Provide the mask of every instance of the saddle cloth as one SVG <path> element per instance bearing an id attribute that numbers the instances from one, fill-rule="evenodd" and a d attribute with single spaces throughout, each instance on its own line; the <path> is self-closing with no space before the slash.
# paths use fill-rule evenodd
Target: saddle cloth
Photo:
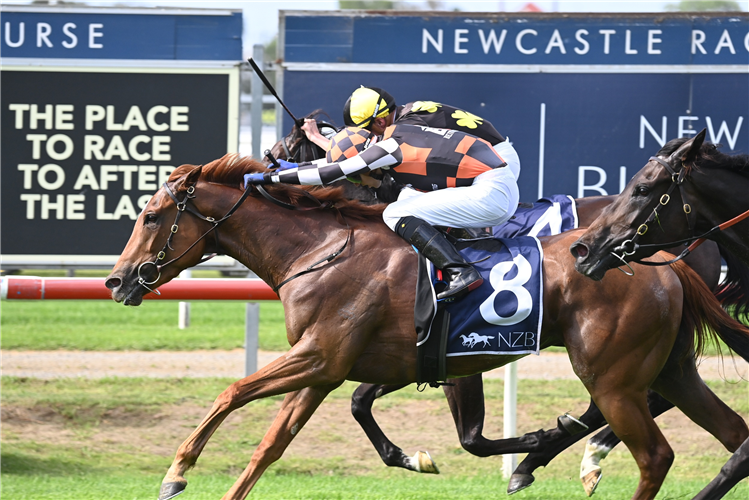
<path id="1" fill-rule="evenodd" d="M 529 235 L 512 239 L 489 239 L 463 243 L 460 251 L 467 262 L 472 262 L 484 279 L 482 285 L 458 301 L 442 305 L 449 315 L 446 357 L 479 354 L 512 354 L 539 353 L 539 346 L 542 311 L 543 278 L 542 273 L 542 249 L 538 239 Z"/>
<path id="2" fill-rule="evenodd" d="M 477 354 L 505 355 L 512 354 L 539 353 L 543 302 L 542 249 L 536 236 L 552 235 L 575 228 L 577 224 L 577 215 L 573 197 L 556 195 L 538 201 L 531 207 L 520 207 L 512 220 L 504 225 L 493 228 L 494 238 L 461 241 L 457 246 L 466 261 L 471 262 L 484 278 L 484 284 L 455 303 L 440 304 L 449 314 L 449 320 L 446 356 L 461 356 Z M 431 323 L 437 312 L 436 292 L 428 284 L 434 285 L 436 272 L 432 265 L 420 266 L 424 278 L 417 290 L 416 316 L 419 335 L 417 346 L 424 344 L 432 334 Z"/>

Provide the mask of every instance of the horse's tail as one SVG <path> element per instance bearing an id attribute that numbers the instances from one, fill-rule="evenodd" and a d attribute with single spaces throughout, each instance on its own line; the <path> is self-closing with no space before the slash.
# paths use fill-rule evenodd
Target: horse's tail
<path id="1" fill-rule="evenodd" d="M 715 296 L 736 320 L 745 317 L 749 314 L 749 267 L 727 250 L 719 245 L 720 256 L 726 261 L 727 269 L 727 274 L 725 280 L 717 287 Z"/>
<path id="2" fill-rule="evenodd" d="M 713 294 L 698 275 L 681 260 L 671 265 L 681 282 L 684 293 L 684 306 L 682 316 L 682 328 L 687 332 L 695 331 L 695 335 L 690 337 L 694 343 L 694 351 L 698 356 L 702 355 L 709 341 L 717 343 L 717 338 L 721 339 L 727 346 L 738 354 L 745 360 L 749 361 L 749 327 L 743 325 L 727 314 Z"/>

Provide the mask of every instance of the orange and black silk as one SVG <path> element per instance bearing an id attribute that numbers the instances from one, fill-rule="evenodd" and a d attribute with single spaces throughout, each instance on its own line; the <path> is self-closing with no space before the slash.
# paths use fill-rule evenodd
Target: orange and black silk
<path id="1" fill-rule="evenodd" d="M 489 170 L 505 166 L 505 162 L 488 142 L 466 133 L 454 130 L 432 128 L 401 124 L 397 124 L 387 128 L 382 139 L 394 139 L 398 144 L 403 159 L 399 165 L 392 167 L 391 174 L 397 182 L 410 185 L 419 190 L 428 191 L 452 187 L 468 186 L 472 184 L 475 177 Z"/>
<path id="2" fill-rule="evenodd" d="M 298 168 L 294 168 L 270 174 L 272 182 L 311 185 L 325 185 L 347 177 L 362 174 L 379 168 L 388 169 L 396 182 L 411 186 L 418 190 L 429 191 L 452 187 L 469 186 L 477 176 L 492 169 L 507 166 L 505 162 L 488 142 L 471 135 L 456 130 L 438 129 L 397 123 L 387 128 L 381 140 L 355 156 L 336 163 L 330 163 L 325 160 L 318 160 L 312 163 L 300 164 Z"/>

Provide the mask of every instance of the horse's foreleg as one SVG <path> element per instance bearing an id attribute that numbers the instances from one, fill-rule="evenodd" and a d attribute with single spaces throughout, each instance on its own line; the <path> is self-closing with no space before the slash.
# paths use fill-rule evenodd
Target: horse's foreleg
<path id="1" fill-rule="evenodd" d="M 749 437 L 736 451 L 722 468 L 720 472 L 693 500 L 716 500 L 722 498 L 742 479 L 749 476 Z"/>
<path id="2" fill-rule="evenodd" d="M 245 498 L 263 473 L 272 463 L 278 460 L 291 442 L 322 402 L 329 392 L 338 387 L 340 382 L 332 385 L 320 387 L 310 387 L 287 394 L 278 415 L 253 454 L 250 463 L 227 493 L 223 496 L 223 500 L 240 500 Z"/>
<path id="3" fill-rule="evenodd" d="M 402 450 L 388 439 L 376 422 L 372 413 L 372 407 L 375 399 L 400 389 L 410 384 L 384 385 L 365 384 L 359 385 L 352 396 L 351 407 L 353 415 L 377 451 L 384 463 L 388 466 L 400 467 L 414 471 L 428 473 L 440 473 L 428 453 L 418 451 L 414 457 L 407 457 Z"/>
<path id="4" fill-rule="evenodd" d="M 198 426 L 178 449 L 174 460 L 163 481 L 159 500 L 166 500 L 180 493 L 186 486 L 185 472 L 194 465 L 211 436 L 223 421 L 231 412 L 253 400 L 294 391 L 310 386 L 323 386 L 342 382 L 350 368 L 342 364 L 326 365 L 314 352 L 303 349 L 301 341 L 288 352 L 254 374 L 232 384 L 215 400 L 211 409 Z"/>
<path id="5" fill-rule="evenodd" d="M 611 384 L 606 384 L 599 380 L 594 386 L 586 384 L 612 429 L 622 440 L 630 451 L 638 466 L 640 473 L 640 481 L 632 500 L 649 500 L 654 498 L 659 490 L 674 459 L 674 453 L 647 409 L 645 390 L 641 393 Z"/>
<path id="6" fill-rule="evenodd" d="M 586 444 L 584 455 L 581 464 L 580 478 L 587 495 L 591 496 L 594 492 L 600 480 L 601 474 L 600 461 L 606 458 L 610 451 L 621 441 L 611 429 L 607 427 L 591 438 L 590 438 Z M 648 390 L 648 408 L 651 414 L 654 418 L 674 407 L 674 405 L 654 391 Z"/>

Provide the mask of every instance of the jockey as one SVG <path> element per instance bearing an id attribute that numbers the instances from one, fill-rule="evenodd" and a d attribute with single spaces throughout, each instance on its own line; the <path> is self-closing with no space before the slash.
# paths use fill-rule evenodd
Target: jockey
<path id="1" fill-rule="evenodd" d="M 516 174 L 505 159 L 486 141 L 460 131 L 396 123 L 387 127 L 381 136 L 359 127 L 347 127 L 334 136 L 325 159 L 298 164 L 280 160 L 281 168 L 263 173 L 245 174 L 245 184 L 285 183 L 311 185 L 325 185 L 344 178 L 364 174 L 376 169 L 388 169 L 396 181 L 411 186 L 402 190 L 397 201 L 389 205 L 383 212 L 384 222 L 428 259 L 449 278 L 447 289 L 437 295 L 438 299 L 454 299 L 481 285 L 483 279 L 476 269 L 465 261 L 449 241 L 433 226 L 437 225 L 461 228 L 477 228 L 500 225 L 509 220 L 517 208 L 519 197 Z"/>
<path id="2" fill-rule="evenodd" d="M 489 121 L 461 109 L 431 101 L 415 101 L 397 107 L 393 97 L 383 89 L 362 86 L 353 92 L 344 105 L 343 116 L 345 125 L 359 127 L 372 131 L 375 135 L 382 135 L 387 127 L 393 124 L 407 124 L 438 128 L 458 130 L 480 138 L 491 144 L 508 164 L 517 178 L 520 172 L 520 162 L 517 154 L 508 139 L 502 136 Z M 330 148 L 330 137 L 319 133 L 315 119 L 306 119 L 302 129 L 310 140 L 326 151 Z"/>

